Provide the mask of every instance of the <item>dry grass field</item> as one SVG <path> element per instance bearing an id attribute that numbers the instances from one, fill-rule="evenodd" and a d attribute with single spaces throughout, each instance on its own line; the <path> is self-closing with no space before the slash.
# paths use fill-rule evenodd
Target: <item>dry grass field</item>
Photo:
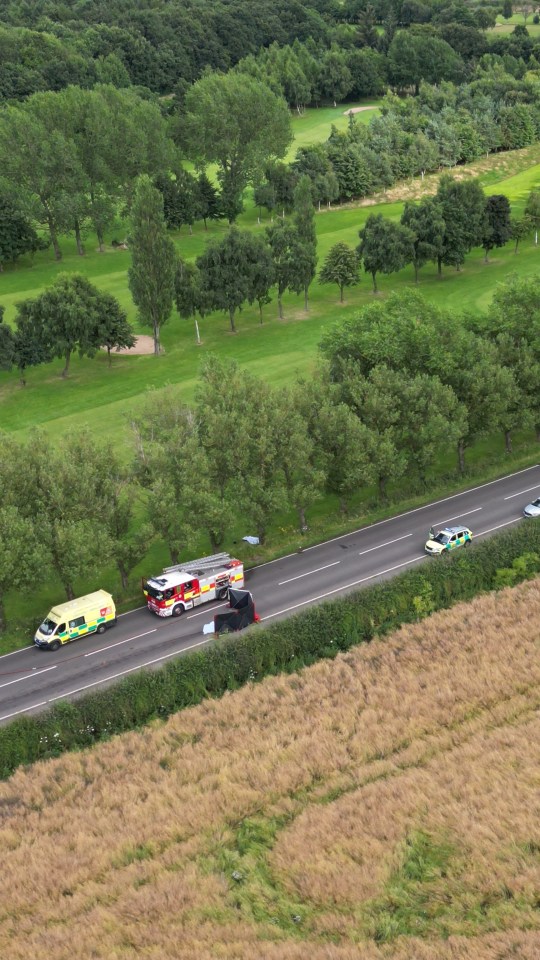
<path id="1" fill-rule="evenodd" d="M 141 960 L 386 960 L 538 960 L 540 953 L 540 580 L 435 615 L 424 622 L 292 676 L 273 678 L 184 712 L 149 730 L 115 739 L 88 752 L 63 757 L 17 773 L 0 787 L 0 955 L 3 960 Z"/>

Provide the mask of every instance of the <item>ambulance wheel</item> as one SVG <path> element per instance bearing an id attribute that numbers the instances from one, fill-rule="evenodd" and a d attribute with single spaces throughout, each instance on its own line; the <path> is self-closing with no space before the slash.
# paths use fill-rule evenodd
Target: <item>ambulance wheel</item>
<path id="1" fill-rule="evenodd" d="M 101 635 L 105 633 L 106 628 L 104 624 L 99 624 L 96 631 L 97 634 Z"/>
<path id="2" fill-rule="evenodd" d="M 464 545 L 465 547 L 469 547 L 471 545 L 471 541 L 470 540 L 466 540 Z"/>
<path id="3" fill-rule="evenodd" d="M 61 644 L 60 643 L 58 640 L 56 640 L 50 645 L 50 649 L 53 651 L 54 651 L 58 650 Z"/>
<path id="4" fill-rule="evenodd" d="M 172 614 L 173 617 L 177 617 L 181 616 L 184 611 L 184 609 L 181 604 L 177 604 L 177 605 L 173 607 Z"/>

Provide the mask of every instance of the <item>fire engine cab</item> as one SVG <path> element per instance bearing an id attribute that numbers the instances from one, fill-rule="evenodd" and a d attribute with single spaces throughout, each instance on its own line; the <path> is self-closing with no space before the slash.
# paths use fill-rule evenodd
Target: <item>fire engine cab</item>
<path id="1" fill-rule="evenodd" d="M 143 581 L 143 592 L 147 600 L 147 607 L 161 617 L 179 616 L 186 610 L 209 601 L 227 599 L 229 587 L 244 587 L 244 571 L 242 561 L 231 557 L 228 553 L 219 553 L 212 556 L 201 558 L 164 569 L 161 575 Z"/>

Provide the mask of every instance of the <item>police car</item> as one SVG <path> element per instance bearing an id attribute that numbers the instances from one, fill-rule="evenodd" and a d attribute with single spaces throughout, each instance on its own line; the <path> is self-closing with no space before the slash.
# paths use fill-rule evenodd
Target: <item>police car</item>
<path id="1" fill-rule="evenodd" d="M 461 546 L 467 546 L 472 542 L 473 535 L 469 528 L 462 526 L 445 527 L 437 532 L 434 537 L 428 539 L 425 545 L 425 552 L 430 555 L 438 555 L 456 549 Z"/>

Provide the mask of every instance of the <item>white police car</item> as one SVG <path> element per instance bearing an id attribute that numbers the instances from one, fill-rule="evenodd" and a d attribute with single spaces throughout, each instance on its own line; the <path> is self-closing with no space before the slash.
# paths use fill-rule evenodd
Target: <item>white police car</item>
<path id="1" fill-rule="evenodd" d="M 449 552 L 461 546 L 468 546 L 472 541 L 473 535 L 469 528 L 462 526 L 454 526 L 452 527 L 446 527 L 437 532 L 434 536 L 429 538 L 425 545 L 425 552 L 430 555 L 439 555 L 445 552 Z"/>

